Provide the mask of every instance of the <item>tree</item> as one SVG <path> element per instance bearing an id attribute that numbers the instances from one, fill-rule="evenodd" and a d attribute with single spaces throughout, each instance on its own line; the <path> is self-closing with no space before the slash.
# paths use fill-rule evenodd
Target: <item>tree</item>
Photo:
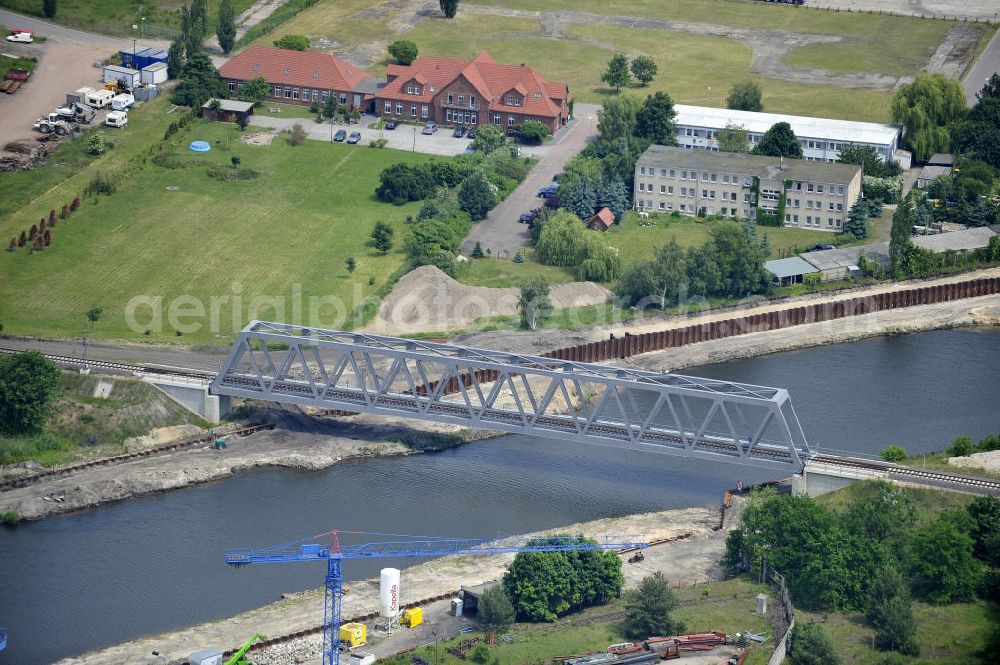
<path id="1" fill-rule="evenodd" d="M 727 109 L 759 112 L 763 111 L 762 90 L 758 83 L 751 81 L 734 84 L 730 90 L 727 100 Z"/>
<path id="2" fill-rule="evenodd" d="M 390 202 L 396 205 L 402 205 L 408 202 L 416 201 L 431 197 L 437 185 L 428 169 L 403 163 L 390 165 L 380 173 L 380 184 L 376 190 L 376 195 L 381 201 Z"/>
<path id="3" fill-rule="evenodd" d="M 199 109 L 208 99 L 222 96 L 222 88 L 218 73 L 208 56 L 202 53 L 198 53 L 192 56 L 189 55 L 182 71 L 182 79 L 175 89 L 171 99 L 173 103 Z"/>
<path id="4" fill-rule="evenodd" d="M 971 600 L 982 576 L 982 564 L 973 557 L 974 540 L 958 526 L 958 520 L 952 515 L 945 513 L 927 527 L 912 533 L 908 556 L 908 571 L 916 594 L 932 603 L 941 604 Z"/>
<path id="5" fill-rule="evenodd" d="M 852 501 L 843 517 L 843 524 L 849 532 L 876 542 L 882 542 L 909 529 L 916 521 L 917 516 L 915 507 L 907 495 L 898 488 L 883 481 L 877 481 L 874 486 L 875 494 Z"/>
<path id="6" fill-rule="evenodd" d="M 337 109 L 337 104 L 336 99 L 334 95 L 329 95 L 324 105 L 323 112 L 323 116 L 327 119 L 332 119 L 336 115 Z"/>
<path id="7" fill-rule="evenodd" d="M 477 130 L 476 136 L 471 145 L 474 151 L 488 154 L 492 153 L 506 144 L 506 140 L 501 129 L 494 125 L 485 125 Z"/>
<path id="8" fill-rule="evenodd" d="M 801 145 L 790 126 L 788 122 L 780 122 L 775 124 L 763 134 L 759 143 L 753 150 L 753 154 L 801 159 L 803 155 Z"/>
<path id="9" fill-rule="evenodd" d="M 614 55 L 609 61 L 606 71 L 601 75 L 601 81 L 606 83 L 618 92 L 630 82 L 629 64 L 627 57 L 623 54 L 619 53 Z"/>
<path id="10" fill-rule="evenodd" d="M 184 62 L 184 40 L 179 36 L 172 41 L 168 50 L 167 63 L 168 77 L 172 79 L 180 77 Z"/>
<path id="11" fill-rule="evenodd" d="M 289 50 L 304 51 L 308 50 L 310 43 L 307 37 L 300 35 L 285 35 L 282 37 L 273 41 L 273 45 L 277 48 Z"/>
<path id="12" fill-rule="evenodd" d="M 934 154 L 951 152 L 951 129 L 957 121 L 963 119 L 967 109 L 963 90 L 960 83 L 939 73 L 919 72 L 912 83 L 901 85 L 894 96 L 891 109 L 893 121 L 903 125 L 906 142 L 913 152 L 915 161 L 924 162 Z"/>
<path id="13" fill-rule="evenodd" d="M 967 506 L 967 510 L 973 521 L 973 529 L 971 535 L 974 541 L 973 550 L 974 556 L 992 566 L 1000 567 L 1000 499 L 993 496 L 983 496 L 975 499 Z"/>
<path id="14" fill-rule="evenodd" d="M 632 136 L 636 128 L 636 117 L 642 103 L 635 97 L 627 95 L 620 95 L 608 99 L 604 102 L 602 109 L 598 111 L 598 130 L 602 140 L 607 141 Z"/>
<path id="15" fill-rule="evenodd" d="M 459 4 L 459 0 L 439 0 L 440 8 L 445 17 L 450 19 L 455 17 Z"/>
<path id="16" fill-rule="evenodd" d="M 92 330 L 97 322 L 103 317 L 103 307 L 95 305 L 86 311 L 85 315 L 91 325 Z"/>
<path id="17" fill-rule="evenodd" d="M 683 630 L 683 624 L 671 618 L 670 613 L 678 607 L 679 602 L 662 572 L 658 571 L 644 578 L 637 588 L 627 591 L 625 595 L 625 636 L 630 639 L 641 640 L 654 636 L 675 635 Z"/>
<path id="18" fill-rule="evenodd" d="M 478 622 L 487 632 L 503 633 L 508 630 L 516 618 L 516 613 L 513 605 L 502 585 L 498 584 L 485 590 L 478 600 L 477 609 Z"/>
<path id="19" fill-rule="evenodd" d="M 554 621 L 558 616 L 574 610 L 606 602 L 617 596 L 624 582 L 620 559 L 616 553 L 593 550 L 563 552 L 522 552 L 517 554 L 504 577 L 503 585 L 520 619 L 534 621 Z M 579 543 L 589 542 L 580 535 L 571 539 Z M 549 541 L 543 539 L 530 542 L 541 544 Z M 560 536 L 558 542 L 563 542 L 566 536 Z"/>
<path id="20" fill-rule="evenodd" d="M 828 630 L 820 624 L 813 622 L 796 623 L 789 638 L 787 652 L 796 665 L 837 665 L 840 661 Z"/>
<path id="21" fill-rule="evenodd" d="M 191 13 L 192 21 L 195 22 L 200 32 L 203 37 L 208 34 L 208 15 L 207 0 L 192 0 L 191 9 Z"/>
<path id="22" fill-rule="evenodd" d="M 27 351 L 0 357 L 0 429 L 4 434 L 13 435 L 28 434 L 39 430 L 49 415 L 49 405 L 56 392 L 59 379 L 59 371 L 55 364 L 37 351 Z"/>
<path id="23" fill-rule="evenodd" d="M 350 275 L 353 273 L 357 267 L 357 263 L 355 258 L 352 256 L 350 256 L 345 259 L 345 267 Z"/>
<path id="24" fill-rule="evenodd" d="M 385 254 L 391 249 L 393 241 L 394 231 L 393 227 L 379 219 L 376 223 L 372 233 L 373 244 L 380 253 Z"/>
<path id="25" fill-rule="evenodd" d="M 183 5 L 181 9 L 181 37 L 183 38 L 185 49 L 185 57 L 189 60 L 195 56 L 202 53 L 202 44 L 205 34 L 200 17 L 195 13 L 193 5 L 190 9 L 187 5 Z"/>
<path id="26" fill-rule="evenodd" d="M 295 123 L 290 132 L 288 139 L 288 143 L 293 146 L 299 146 L 303 144 L 307 137 L 307 133 L 300 123 Z"/>
<path id="27" fill-rule="evenodd" d="M 640 55 L 633 60 L 630 67 L 633 76 L 645 86 L 649 84 L 656 76 L 658 72 L 658 68 L 656 63 L 651 57 L 644 55 Z"/>
<path id="28" fill-rule="evenodd" d="M 257 77 L 243 83 L 239 90 L 239 96 L 241 100 L 251 102 L 256 106 L 258 105 L 270 96 L 270 86 L 263 77 Z"/>
<path id="29" fill-rule="evenodd" d="M 397 63 L 404 66 L 409 65 L 417 58 L 418 52 L 417 46 L 414 42 L 407 40 L 398 40 L 389 45 L 388 50 L 391 56 L 395 59 Z"/>
<path id="30" fill-rule="evenodd" d="M 489 183 L 481 173 L 475 173 L 464 180 L 460 186 L 458 194 L 459 208 L 468 214 L 473 221 L 484 219 L 495 203 L 494 194 Z"/>
<path id="31" fill-rule="evenodd" d="M 606 206 L 614 214 L 617 221 L 620 221 L 624 212 L 628 206 L 628 192 L 624 184 L 620 179 L 616 177 L 604 183 L 598 194 L 595 210 Z"/>
<path id="32" fill-rule="evenodd" d="M 907 453 L 904 447 L 898 446 L 888 446 L 880 451 L 879 455 L 884 461 L 891 462 L 897 462 L 905 460 L 907 457 Z M 862 250 L 859 255 L 859 267 L 862 260 L 868 262 Z"/>
<path id="33" fill-rule="evenodd" d="M 902 276 L 909 273 L 910 259 L 915 249 L 912 239 L 914 209 L 909 197 L 899 204 L 893 216 L 890 234 L 890 270 L 894 276 Z"/>
<path id="34" fill-rule="evenodd" d="M 733 123 L 727 123 L 726 127 L 718 132 L 717 137 L 718 148 L 721 152 L 740 153 L 744 153 L 749 152 L 749 146 L 748 133 L 744 126 Z"/>
<path id="35" fill-rule="evenodd" d="M 43 0 L 42 6 L 44 17 L 51 19 L 55 17 L 57 13 L 57 0 Z"/>
<path id="36" fill-rule="evenodd" d="M 520 288 L 518 303 L 518 308 L 520 312 L 523 327 L 534 330 L 539 324 L 551 311 L 551 303 L 548 297 L 550 285 L 541 277 L 530 279 L 522 284 Z"/>
<path id="37" fill-rule="evenodd" d="M 519 130 L 522 140 L 526 143 L 534 145 L 538 145 L 542 143 L 546 137 L 551 136 L 551 131 L 548 125 L 542 122 L 535 120 L 531 120 L 525 122 L 520 125 Z"/>
<path id="38" fill-rule="evenodd" d="M 576 215 L 580 220 L 588 219 L 594 214 L 597 204 L 597 193 L 593 182 L 586 175 L 576 179 L 561 196 L 560 201 L 561 207 Z"/>
<path id="39" fill-rule="evenodd" d="M 480 259 L 485 257 L 485 255 L 482 247 L 481 242 L 477 241 L 473 250 L 470 256 L 475 259 Z"/>
<path id="40" fill-rule="evenodd" d="M 88 141 L 88 149 L 91 154 L 96 155 L 100 155 L 107 151 L 108 147 L 108 144 L 104 135 L 103 132 L 96 132 L 91 135 Z"/>
<path id="41" fill-rule="evenodd" d="M 900 175 L 902 170 L 898 162 L 893 160 L 886 162 L 872 146 L 847 146 L 840 149 L 838 159 L 839 163 L 862 165 L 863 175 L 879 178 L 888 178 Z"/>
<path id="42" fill-rule="evenodd" d="M 666 92 L 658 92 L 646 98 L 636 115 L 635 136 L 648 139 L 660 145 L 676 145 L 675 126 L 676 113 L 672 100 Z"/>
<path id="43" fill-rule="evenodd" d="M 216 32 L 219 44 L 225 54 L 229 54 L 235 46 L 235 37 L 236 33 L 235 18 L 235 12 L 232 4 L 232 0 L 221 0 L 219 10 L 217 28 Z"/>
<path id="44" fill-rule="evenodd" d="M 867 205 L 863 199 L 859 197 L 852 206 L 849 212 L 848 218 L 844 225 L 844 232 L 853 234 L 855 238 L 862 239 L 866 238 L 868 234 L 868 210 Z"/>

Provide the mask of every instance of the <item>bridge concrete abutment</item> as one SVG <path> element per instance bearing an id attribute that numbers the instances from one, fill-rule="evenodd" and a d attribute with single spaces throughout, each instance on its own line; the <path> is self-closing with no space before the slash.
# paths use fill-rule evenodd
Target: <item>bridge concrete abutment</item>
<path id="1" fill-rule="evenodd" d="M 227 395 L 214 395 L 209 392 L 210 383 L 204 380 L 168 375 L 143 376 L 144 381 L 151 384 L 184 407 L 208 421 L 214 423 L 219 422 L 231 412 L 231 397 Z"/>
<path id="2" fill-rule="evenodd" d="M 806 462 L 802 472 L 792 476 L 792 492 L 796 495 L 807 495 L 811 497 L 819 496 L 845 487 L 857 481 L 888 478 L 888 474 L 881 470 L 814 462 Z"/>

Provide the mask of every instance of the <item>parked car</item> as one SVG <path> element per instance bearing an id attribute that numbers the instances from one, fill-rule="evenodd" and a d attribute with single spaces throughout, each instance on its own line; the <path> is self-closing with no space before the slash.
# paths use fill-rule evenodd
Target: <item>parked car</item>
<path id="1" fill-rule="evenodd" d="M 395 119 L 388 119 L 383 126 L 386 130 L 393 130 L 397 128 L 399 124 L 399 121 Z"/>
<path id="2" fill-rule="evenodd" d="M 422 134 L 427 135 L 431 135 L 435 134 L 438 130 L 438 125 L 432 122 L 425 125 L 422 131 Z"/>
<path id="3" fill-rule="evenodd" d="M 469 139 L 475 139 L 476 135 L 476 129 L 474 128 L 470 128 L 465 136 Z"/>
<path id="4" fill-rule="evenodd" d="M 349 144 L 357 144 L 361 140 L 361 136 L 360 132 L 351 132 L 346 141 Z"/>
<path id="5" fill-rule="evenodd" d="M 347 137 L 347 133 L 344 129 L 340 129 L 335 133 L 334 137 L 334 141 L 341 142 L 345 141 Z"/>
<path id="6" fill-rule="evenodd" d="M 466 129 L 464 126 L 458 125 L 460 126 L 456 126 L 453 132 L 453 137 L 457 138 L 461 138 L 465 135 Z"/>
<path id="7" fill-rule="evenodd" d="M 537 196 L 543 198 L 548 198 L 556 195 L 558 188 L 558 184 L 552 183 L 538 190 Z"/>
<path id="8" fill-rule="evenodd" d="M 530 211 L 521 214 L 518 219 L 519 223 L 533 224 L 534 222 L 541 213 L 542 209 L 541 208 L 537 208 Z"/>
<path id="9" fill-rule="evenodd" d="M 17 43 L 31 43 L 34 41 L 31 31 L 12 31 L 12 33 L 6 37 L 6 41 Z"/>
<path id="10" fill-rule="evenodd" d="M 557 173 L 552 176 L 552 180 L 554 183 L 558 182 L 563 178 L 565 174 L 562 172 L 558 172 L 560 173 Z"/>
<path id="11" fill-rule="evenodd" d="M 813 246 L 804 251 L 809 252 L 815 251 L 830 250 L 835 249 L 834 245 L 826 243 L 821 243 Z"/>

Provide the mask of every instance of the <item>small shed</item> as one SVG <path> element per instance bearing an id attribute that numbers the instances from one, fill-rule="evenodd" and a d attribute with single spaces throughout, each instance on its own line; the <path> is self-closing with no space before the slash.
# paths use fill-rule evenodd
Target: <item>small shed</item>
<path id="1" fill-rule="evenodd" d="M 931 185 L 938 177 L 947 177 L 951 175 L 953 170 L 953 166 L 939 165 L 926 165 L 921 169 L 916 182 L 916 187 L 920 189 L 925 189 Z"/>
<path id="2" fill-rule="evenodd" d="M 249 118 L 252 115 L 254 103 L 236 100 L 221 100 L 211 99 L 202 106 L 202 117 L 224 122 L 233 122 L 241 124 L 247 123 Z M 218 101 L 218 111 L 214 110 L 213 106 Z"/>
<path id="3" fill-rule="evenodd" d="M 927 166 L 942 166 L 953 167 L 955 163 L 954 156 L 955 155 L 943 153 L 936 153 L 927 161 Z"/>
<path id="4" fill-rule="evenodd" d="M 607 207 L 603 207 L 587 221 L 587 227 L 590 229 L 605 232 L 615 223 L 615 216 Z"/>
<path id="5" fill-rule="evenodd" d="M 141 73 L 141 82 L 144 84 L 158 84 L 166 82 L 168 78 L 168 68 L 166 63 L 154 63 L 142 68 Z"/>
<path id="6" fill-rule="evenodd" d="M 141 74 L 139 70 L 113 65 L 108 65 L 104 67 L 104 82 L 108 83 L 123 82 L 127 88 L 132 89 L 138 87 L 141 82 Z"/>
<path id="7" fill-rule="evenodd" d="M 773 283 L 778 286 L 785 286 L 803 282 L 806 275 L 811 274 L 818 274 L 820 271 L 815 267 L 798 256 L 781 259 L 768 261 L 764 263 L 765 269 L 774 276 Z"/>

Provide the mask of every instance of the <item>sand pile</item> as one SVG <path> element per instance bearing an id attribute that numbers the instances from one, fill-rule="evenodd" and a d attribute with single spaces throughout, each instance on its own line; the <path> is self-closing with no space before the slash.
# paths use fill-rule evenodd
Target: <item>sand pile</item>
<path id="1" fill-rule="evenodd" d="M 468 286 L 459 283 L 436 267 L 423 265 L 402 277 L 382 303 L 376 317 L 368 327 L 370 331 L 390 334 L 425 332 L 443 332 L 469 328 L 477 318 L 518 315 L 517 302 L 520 291 L 516 288 L 496 288 Z M 552 286 L 548 297 L 555 309 L 605 303 L 613 295 L 607 289 L 593 282 L 576 282 Z"/>

